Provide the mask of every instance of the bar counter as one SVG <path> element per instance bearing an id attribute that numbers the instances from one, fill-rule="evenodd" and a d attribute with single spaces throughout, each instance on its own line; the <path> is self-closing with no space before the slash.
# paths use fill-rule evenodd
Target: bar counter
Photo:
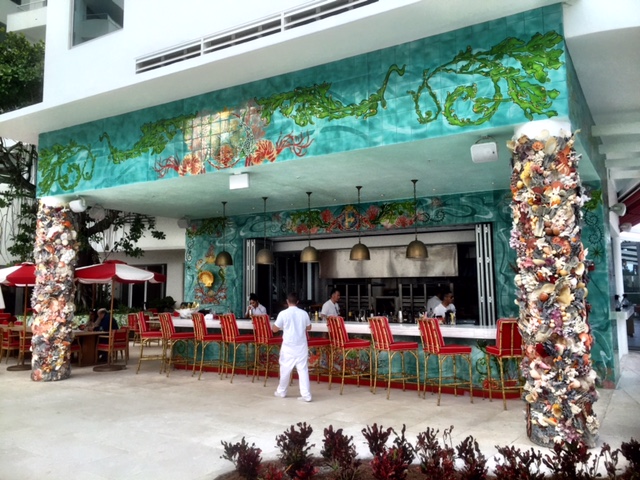
<path id="1" fill-rule="evenodd" d="M 441 325 L 441 331 L 444 338 L 477 339 L 492 340 L 496 338 L 496 327 L 482 326 L 460 324 L 455 326 L 445 325 Z M 393 336 L 412 337 L 420 337 L 418 325 L 413 323 L 389 323 Z M 370 330 L 367 322 L 344 322 L 348 333 L 359 335 L 370 335 Z M 193 328 L 192 320 L 175 317 L 173 321 L 175 327 L 180 327 Z M 211 315 L 206 315 L 205 319 L 208 329 L 220 329 L 220 322 Z M 320 322 L 312 322 L 312 328 L 311 332 L 317 332 L 328 333 L 326 322 L 318 321 Z M 253 330 L 251 319 L 237 319 L 238 328 L 241 330 Z"/>

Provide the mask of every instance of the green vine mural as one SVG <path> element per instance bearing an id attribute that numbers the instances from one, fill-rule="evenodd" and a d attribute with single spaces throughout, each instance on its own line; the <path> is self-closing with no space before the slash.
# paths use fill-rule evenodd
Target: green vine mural
<path id="1" fill-rule="evenodd" d="M 404 76 L 406 66 L 400 67 L 394 63 L 389 68 L 379 89 L 361 102 L 345 105 L 338 100 L 334 99 L 331 93 L 332 84 L 326 82 L 305 87 L 297 87 L 289 92 L 280 93 L 264 98 L 256 99 L 256 103 L 262 107 L 262 116 L 269 124 L 276 110 L 285 117 L 293 120 L 299 126 L 306 126 L 314 123 L 314 119 L 321 119 L 332 120 L 350 117 L 366 119 L 377 114 L 379 105 L 385 109 L 387 104 L 384 96 L 391 75 L 395 73 L 399 76 Z"/>
<path id="2" fill-rule="evenodd" d="M 549 81 L 547 70 L 560 68 L 563 64 L 560 58 L 564 50 L 555 47 L 562 42 L 562 36 L 552 31 L 543 35 L 536 33 L 528 43 L 516 38 L 508 38 L 486 51 L 475 52 L 469 47 L 457 55 L 449 62 L 431 71 L 427 68 L 423 72 L 423 81 L 417 91 L 408 91 L 414 101 L 416 114 L 421 125 L 433 122 L 442 113 L 451 125 L 463 127 L 472 125 L 477 126 L 490 120 L 496 112 L 501 104 L 510 101 L 519 106 L 528 120 L 533 120 L 534 115 L 556 116 L 557 112 L 549 109 L 559 94 L 558 90 L 548 90 L 541 84 Z M 467 85 L 460 85 L 447 95 L 444 104 L 444 110 L 431 84 L 434 77 L 442 72 L 459 76 L 483 76 L 491 81 L 494 89 L 491 96 L 477 97 L 478 91 L 477 84 Z M 454 110 L 459 101 L 471 101 L 476 118 L 460 118 Z M 420 104 L 423 93 L 427 93 L 434 105 L 434 110 L 428 110 L 423 113 Z M 507 63 L 507 59 L 513 59 L 520 64 L 524 73 Z M 501 79 L 506 82 L 508 98 L 504 97 L 500 84 Z M 539 84 L 532 82 L 534 78 Z"/>
<path id="3" fill-rule="evenodd" d="M 50 195 L 53 190 L 72 191 L 83 182 L 92 182 L 99 149 L 108 148 L 107 159 L 115 165 L 146 155 L 160 156 L 170 145 L 177 144 L 174 152 L 168 151 L 169 157 L 157 159 L 151 168 L 161 178 L 168 174 L 191 175 L 207 173 L 207 164 L 214 170 L 232 168 L 242 161 L 248 166 L 275 161 L 285 149 L 299 157 L 304 156 L 314 141 L 311 133 L 283 132 L 280 120 L 272 129 L 280 128 L 278 141 L 263 138 L 276 113 L 302 127 L 324 120 L 329 121 L 343 119 L 364 120 L 377 115 L 389 105 L 386 96 L 392 76 L 404 77 L 408 68 L 394 63 L 389 66 L 377 90 L 361 101 L 345 104 L 335 97 L 349 95 L 349 91 L 332 91 L 333 84 L 329 82 L 299 87 L 258 99 L 238 98 L 239 104 L 246 104 L 242 109 L 210 112 L 205 104 L 197 113 L 188 113 L 145 123 L 140 127 L 141 137 L 129 148 L 123 148 L 112 141 L 113 132 L 104 131 L 97 136 L 97 141 L 105 145 L 80 144 L 72 140 L 66 145 L 55 144 L 40 151 L 39 184 L 40 195 Z M 547 90 L 543 84 L 550 82 L 549 71 L 559 69 L 563 64 L 562 36 L 552 30 L 544 34 L 535 33 L 528 42 L 515 38 L 508 38 L 487 50 L 475 50 L 469 47 L 438 67 L 422 71 L 421 82 L 416 90 L 406 90 L 417 116 L 418 124 L 428 124 L 442 117 L 451 125 L 457 127 L 477 126 L 490 121 L 503 103 L 512 103 L 520 108 L 527 119 L 533 120 L 536 115 L 552 117 L 559 113 L 551 108 L 559 90 Z M 436 78 L 445 81 L 453 81 L 454 90 L 446 93 L 435 88 Z M 486 84 L 465 84 L 465 79 L 487 78 Z M 178 148 L 183 141 L 187 149 Z M 404 95 L 396 92 L 396 100 Z"/>
<path id="4" fill-rule="evenodd" d="M 114 164 L 118 164 L 149 152 L 156 155 L 160 154 L 173 139 L 178 134 L 183 132 L 187 122 L 195 118 L 197 114 L 189 114 L 167 119 L 162 119 L 157 122 L 143 124 L 141 128 L 142 136 L 131 149 L 125 150 L 121 150 L 114 146 L 108 133 L 104 132 L 99 139 L 101 141 L 106 141 L 110 152 L 110 157 Z"/>
<path id="5" fill-rule="evenodd" d="M 190 224 L 186 231 L 186 235 L 191 238 L 202 236 L 207 236 L 212 237 L 215 235 L 220 235 L 223 229 L 225 223 L 225 219 L 221 217 L 217 217 L 213 218 L 210 218 L 197 221 Z"/>

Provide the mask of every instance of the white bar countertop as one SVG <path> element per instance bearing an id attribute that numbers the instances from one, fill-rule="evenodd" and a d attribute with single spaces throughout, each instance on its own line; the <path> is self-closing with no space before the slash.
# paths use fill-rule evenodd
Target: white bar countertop
<path id="1" fill-rule="evenodd" d="M 444 338 L 462 338 L 495 340 L 496 336 L 496 327 L 469 325 L 441 325 L 441 331 Z M 406 324 L 390 323 L 391 330 L 394 335 L 420 337 L 419 329 L 417 324 Z M 353 334 L 361 334 L 370 335 L 370 330 L 367 322 L 345 322 L 347 332 Z M 193 327 L 193 322 L 189 319 L 183 319 L 176 316 L 173 321 L 175 327 Z M 237 319 L 238 328 L 242 330 L 253 330 L 252 323 L 250 319 Z M 214 319 L 212 315 L 209 314 L 204 317 L 208 328 L 220 328 L 220 323 L 218 319 Z M 312 322 L 312 327 L 311 332 L 328 332 L 326 322 Z"/>

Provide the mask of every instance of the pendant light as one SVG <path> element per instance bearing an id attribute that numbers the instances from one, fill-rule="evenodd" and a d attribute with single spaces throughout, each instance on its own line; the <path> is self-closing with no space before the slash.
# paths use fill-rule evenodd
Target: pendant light
<path id="1" fill-rule="evenodd" d="M 266 237 L 266 204 L 268 197 L 262 197 L 264 202 L 263 217 L 263 225 L 264 239 L 263 248 L 257 252 L 256 257 L 256 264 L 263 265 L 271 265 L 275 263 L 273 254 L 269 248 L 267 248 Z"/>
<path id="2" fill-rule="evenodd" d="M 370 254 L 369 250 L 367 246 L 361 243 L 361 228 L 360 205 L 360 191 L 363 186 L 356 186 L 358 193 L 358 206 L 357 210 L 358 226 L 358 243 L 353 246 L 350 253 L 350 260 L 357 261 L 370 260 Z"/>
<path id="3" fill-rule="evenodd" d="M 307 219 L 308 233 L 308 246 L 303 249 L 300 255 L 300 263 L 315 263 L 319 262 L 319 256 L 318 252 L 315 248 L 311 246 L 310 239 L 311 235 L 310 228 L 311 214 L 310 199 L 312 192 L 306 192 L 308 196 L 308 215 Z"/>
<path id="4" fill-rule="evenodd" d="M 416 187 L 417 179 L 412 179 L 413 184 L 414 204 L 414 217 L 415 235 L 415 239 L 407 246 L 406 253 L 406 258 L 411 259 L 422 260 L 428 258 L 428 254 L 427 249 L 424 243 L 418 240 L 417 235 L 418 235 L 417 228 L 417 208 Z"/>
<path id="5" fill-rule="evenodd" d="M 233 265 L 233 261 L 231 255 L 226 251 L 224 249 L 226 242 L 226 201 L 222 201 L 223 209 L 223 250 L 217 254 L 215 260 L 215 264 L 222 267 L 231 266 Z"/>

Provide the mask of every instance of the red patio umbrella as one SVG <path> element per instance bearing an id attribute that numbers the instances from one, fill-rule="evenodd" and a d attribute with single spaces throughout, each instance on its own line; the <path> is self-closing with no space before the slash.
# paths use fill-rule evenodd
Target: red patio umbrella
<path id="1" fill-rule="evenodd" d="M 17 265 L 0 269 L 0 283 L 8 286 L 21 287 L 25 287 L 24 298 L 24 310 L 23 327 L 26 336 L 29 292 L 29 287 L 35 286 L 36 281 L 35 274 L 35 264 L 28 262 Z M 8 368 L 12 370 L 26 370 L 31 368 L 31 366 L 24 364 L 10 367 Z"/>
<path id="2" fill-rule="evenodd" d="M 113 282 L 124 283 L 128 284 L 149 282 L 154 283 L 164 283 L 167 278 L 163 275 L 129 265 L 124 262 L 116 260 L 108 260 L 102 263 L 76 269 L 75 274 L 76 279 L 81 283 L 86 284 L 111 284 L 112 288 L 110 311 L 111 319 L 113 318 L 113 304 L 114 300 L 113 291 Z M 104 371 L 110 371 L 121 369 L 121 365 L 111 365 L 112 352 L 110 351 L 108 356 L 109 360 L 109 364 L 105 366 L 98 366 L 93 370 Z M 109 325 L 109 335 L 111 339 L 111 320 Z"/>

